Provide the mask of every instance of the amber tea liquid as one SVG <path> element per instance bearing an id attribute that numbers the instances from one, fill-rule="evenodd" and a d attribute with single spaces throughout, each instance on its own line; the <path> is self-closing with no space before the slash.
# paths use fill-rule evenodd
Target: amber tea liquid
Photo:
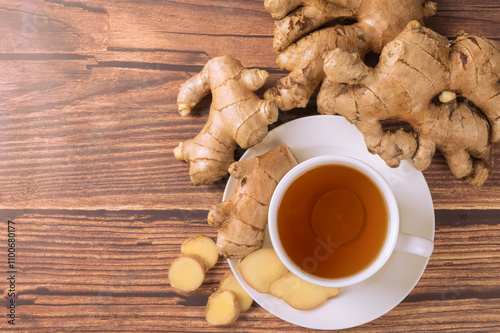
<path id="1" fill-rule="evenodd" d="M 289 258 L 297 265 L 310 274 L 324 278 L 341 278 L 353 275 L 363 270 L 375 260 L 385 243 L 389 216 L 387 205 L 381 192 L 373 181 L 361 172 L 349 166 L 338 164 L 318 166 L 306 172 L 295 180 L 286 191 L 279 206 L 277 217 L 277 230 L 283 247 Z"/>

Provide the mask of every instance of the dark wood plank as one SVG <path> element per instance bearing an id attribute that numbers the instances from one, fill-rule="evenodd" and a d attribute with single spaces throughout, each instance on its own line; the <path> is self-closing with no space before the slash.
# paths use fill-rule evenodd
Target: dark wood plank
<path id="1" fill-rule="evenodd" d="M 41 1 L 37 0 L 31 1 L 10 1 L 2 0 L 0 4 L 0 31 L 2 38 L 2 52 L 45 52 L 76 52 L 85 51 L 89 52 L 106 49 L 109 25 L 105 9 L 88 6 L 83 3 L 56 0 L 48 1 Z"/>
<path id="2" fill-rule="evenodd" d="M 444 157 L 438 153 L 434 156 L 432 163 L 428 169 L 423 173 L 429 186 L 433 200 L 436 209 L 498 209 L 500 206 L 500 147 L 493 147 L 493 152 L 488 162 L 492 168 L 492 171 L 489 178 L 482 187 L 478 188 L 470 186 L 460 179 L 453 176 L 449 170 Z"/>
<path id="3" fill-rule="evenodd" d="M 100 331 L 104 326 L 110 331 L 154 330 L 159 331 L 221 331 L 208 326 L 204 320 L 204 308 L 208 297 L 216 288 L 219 280 L 229 268 L 227 262 L 221 258 L 216 266 L 208 271 L 204 284 L 194 293 L 182 293 L 171 288 L 168 283 L 168 268 L 173 259 L 179 255 L 180 244 L 188 237 L 199 233 L 215 237 L 215 230 L 206 223 L 207 210 L 94 211 L 76 210 L 0 210 L 0 218 L 3 231 L 9 219 L 15 222 L 16 248 L 17 328 L 33 331 L 60 330 L 66 327 L 81 332 Z M 384 316 L 362 327 L 370 332 L 411 330 L 412 325 L 423 325 L 424 331 L 441 330 L 494 330 L 500 323 L 494 318 L 500 311 L 500 284 L 497 273 L 500 269 L 500 225 L 497 219 L 499 211 L 466 210 L 462 211 L 441 210 L 436 212 L 436 249 L 422 278 L 410 295 L 397 307 Z M 291 331 L 305 330 L 277 319 L 255 304 L 230 331 L 266 331 L 271 323 Z M 1 233 L 0 252 L 6 254 L 6 233 Z M 6 284 L 2 282 L 1 286 L 5 298 Z M 0 322 L 0 328 L 5 326 L 5 320 Z"/>
<path id="4" fill-rule="evenodd" d="M 99 1 L 76 2 L 63 0 L 39 1 L 10 1 L 2 0 L 0 4 L 0 32 L 4 33 L 8 47 L 0 52 L 78 52 L 93 53 L 110 50 L 140 50 L 170 52 L 187 55 L 194 53 L 206 54 L 207 59 L 196 64 L 205 63 L 208 58 L 230 54 L 240 59 L 245 59 L 245 66 L 274 67 L 276 54 L 272 49 L 273 19 L 267 14 L 261 1 L 223 1 L 219 2 L 193 1 L 169 1 L 165 3 L 154 1 L 108 1 L 104 4 Z M 249 57 L 247 49 L 262 49 L 267 51 Z M 121 58 L 134 58 L 134 52 L 124 52 Z"/>
<path id="5" fill-rule="evenodd" d="M 205 209 L 221 199 L 224 181 L 211 186 L 195 187 L 191 185 L 187 176 L 187 165 L 174 159 L 172 150 L 180 142 L 195 136 L 205 123 L 210 101 L 208 96 L 191 117 L 183 118 L 177 114 L 173 92 L 189 75 L 174 68 L 162 70 L 149 63 L 140 63 L 136 69 L 130 62 L 96 63 L 94 58 L 83 55 L 27 55 L 25 60 L 12 60 L 12 55 L 0 54 L 0 71 L 8 74 L 2 93 L 5 99 L 0 114 L 3 129 L 0 133 L 0 152 L 1 156 L 0 185 L 4 190 L 0 204 L 3 208 L 77 208 L 92 209 L 130 207 L 167 208 L 182 207 L 190 209 L 201 206 Z M 451 175 L 442 156 L 437 155 L 426 174 L 436 208 L 449 208 L 500 207 L 500 170 L 496 167 L 500 152 L 496 146 L 490 163 L 493 167 L 492 176 L 482 188 L 474 189 Z M 279 123 L 314 113 L 308 110 L 296 110 L 282 114 Z M 280 74 L 273 74 L 267 87 L 272 85 Z M 201 68 L 194 65 L 191 70 Z M 31 73 L 28 77 L 22 73 Z"/>
<path id="6" fill-rule="evenodd" d="M 446 0 L 444 1 L 435 1 L 438 5 L 438 13 L 434 16 L 428 19 L 427 25 L 439 33 L 444 35 L 450 38 L 454 38 L 459 32 L 464 30 L 474 34 L 480 34 L 488 38 L 500 40 L 500 36 L 498 24 L 500 20 L 500 10 L 498 1 L 492 0 L 471 1 L 463 0 L 454 1 Z"/>
<path id="7" fill-rule="evenodd" d="M 187 166 L 173 158 L 172 150 L 179 143 L 201 129 L 204 120 L 200 117 L 182 118 L 174 110 L 175 97 L 170 94 L 187 75 L 177 71 L 143 70 L 101 67 L 86 69 L 93 61 L 86 58 L 82 60 L 67 60 L 63 62 L 13 61 L 2 62 L 4 72 L 12 68 L 22 67 L 22 71 L 36 73 L 29 80 L 22 75 L 12 75 L 14 82 L 9 83 L 9 95 L 17 94 L 16 99 L 8 98 L 1 111 L 0 153 L 2 198 L 1 205 L 10 208 L 21 207 L 74 208 L 125 207 L 132 204 L 138 207 L 171 206 L 190 208 L 201 206 L 207 207 L 221 199 L 221 186 L 199 187 L 190 186 L 187 174 Z M 56 73 L 46 74 L 54 67 Z M 54 81 L 46 81 L 47 76 Z"/>

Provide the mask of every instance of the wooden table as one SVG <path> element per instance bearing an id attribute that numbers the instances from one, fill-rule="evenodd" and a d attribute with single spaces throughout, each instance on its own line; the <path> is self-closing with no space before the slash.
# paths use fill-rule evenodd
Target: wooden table
<path id="1" fill-rule="evenodd" d="M 0 331 L 33 332 L 116 332 L 181 331 L 185 332 L 224 331 L 231 332 L 310 331 L 278 319 L 256 304 L 241 316 L 235 327 L 225 329 L 210 327 L 203 318 L 207 299 L 229 267 L 221 257 L 217 266 L 209 271 L 201 288 L 193 293 L 181 293 L 169 287 L 168 266 L 179 253 L 182 240 L 199 233 L 216 238 L 216 231 L 205 222 L 210 206 L 221 201 L 225 180 L 213 185 L 196 187 L 189 182 L 187 165 L 175 159 L 171 151 L 178 143 L 194 136 L 205 123 L 211 98 L 205 98 L 192 117 L 180 117 L 176 109 L 176 97 L 180 83 L 200 70 L 209 58 L 226 54 L 239 58 L 245 66 L 267 69 L 272 75 L 260 94 L 286 74 L 275 66 L 276 53 L 272 48 L 273 20 L 264 8 L 262 0 L 251 1 L 179 0 L 175 1 L 89 0 L 0 0 L 0 289 L 3 293 L 0 310 Z M 442 156 L 436 155 L 430 168 L 424 172 L 433 198 L 436 219 L 435 250 L 419 283 L 404 301 L 384 316 L 350 331 L 371 332 L 480 332 L 500 332 L 500 147 L 495 147 L 490 161 L 494 171 L 481 189 L 473 188 L 451 175 Z M 496 0 L 438 0 L 439 13 L 426 24 L 450 38 L 463 29 L 500 41 L 500 8 Z M 308 108 L 281 113 L 279 123 L 316 113 L 314 100 Z M 9 268 L 9 227 L 15 242 L 15 261 Z M 15 293 L 15 325 L 9 324 L 10 304 L 12 286 Z"/>

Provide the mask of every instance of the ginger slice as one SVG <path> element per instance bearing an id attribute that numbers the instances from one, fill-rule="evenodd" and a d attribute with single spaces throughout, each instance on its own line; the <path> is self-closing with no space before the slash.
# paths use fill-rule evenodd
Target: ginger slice
<path id="1" fill-rule="evenodd" d="M 248 294 L 241 286 L 232 271 L 227 271 L 223 277 L 220 282 L 219 290 L 230 290 L 234 292 L 238 300 L 239 305 L 240 309 L 240 312 L 244 312 L 250 308 L 253 302 L 253 300 Z"/>
<path id="2" fill-rule="evenodd" d="M 339 288 L 324 287 L 310 283 L 298 277 L 291 272 L 287 272 L 282 276 L 271 284 L 269 288 L 270 294 L 283 300 L 292 307 L 299 310 L 310 310 L 318 307 L 324 304 L 329 299 L 337 295 L 339 291 Z"/>
<path id="3" fill-rule="evenodd" d="M 200 256 L 205 262 L 207 270 L 215 266 L 218 260 L 219 255 L 217 249 L 215 242 L 209 237 L 202 235 L 198 235 L 188 238 L 181 246 L 181 252 L 183 255 L 190 254 L 194 254 Z"/>
<path id="4" fill-rule="evenodd" d="M 175 158 L 190 163 L 189 175 L 192 183 L 196 185 L 213 183 L 227 175 L 229 166 L 234 162 L 234 152 L 238 144 L 243 150 L 261 142 L 268 132 L 268 125 L 275 122 L 278 117 L 278 109 L 274 101 L 260 99 L 254 92 L 264 85 L 269 75 L 267 71 L 256 69 L 247 69 L 235 58 L 228 56 L 222 56 L 209 60 L 200 73 L 193 76 L 182 85 L 177 98 L 179 113 L 183 116 L 189 115 L 192 108 L 202 100 L 208 93 L 212 92 L 212 102 L 207 122 L 199 134 L 194 138 L 181 143 L 174 151 Z"/>
<path id="5" fill-rule="evenodd" d="M 228 326 L 234 323 L 237 319 L 240 313 L 240 307 L 237 298 L 236 294 L 231 290 L 220 290 L 215 292 L 209 297 L 206 308 L 206 312 L 205 317 L 206 321 L 212 325 L 217 326 Z"/>
<path id="6" fill-rule="evenodd" d="M 170 284 L 173 288 L 189 292 L 195 290 L 200 287 L 204 279 L 206 271 L 205 262 L 200 256 L 192 254 L 186 254 L 175 259 L 170 266 L 169 275 Z"/>
<path id="7" fill-rule="evenodd" d="M 241 274 L 247 284 L 259 292 L 269 294 L 269 286 L 289 270 L 286 267 L 279 258 L 274 249 L 270 248 L 261 248 L 242 259 L 237 265 L 237 269 Z"/>
<path id="8" fill-rule="evenodd" d="M 217 247 L 220 254 L 228 258 L 241 258 L 262 247 L 265 235 L 268 211 L 272 195 L 278 183 L 284 175 L 296 165 L 297 161 L 287 146 L 283 144 L 261 155 L 248 160 L 232 164 L 229 171 L 239 182 L 237 187 L 229 199 L 213 207 L 208 214 L 208 223 L 218 229 Z"/>

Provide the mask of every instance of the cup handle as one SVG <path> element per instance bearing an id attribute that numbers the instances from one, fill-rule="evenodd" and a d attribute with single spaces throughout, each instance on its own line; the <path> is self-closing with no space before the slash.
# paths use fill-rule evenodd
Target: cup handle
<path id="1" fill-rule="evenodd" d="M 434 243 L 430 240 L 408 234 L 400 232 L 398 236 L 398 239 L 395 246 L 395 250 L 401 251 L 420 256 L 425 257 L 430 257 L 433 251 Z"/>

